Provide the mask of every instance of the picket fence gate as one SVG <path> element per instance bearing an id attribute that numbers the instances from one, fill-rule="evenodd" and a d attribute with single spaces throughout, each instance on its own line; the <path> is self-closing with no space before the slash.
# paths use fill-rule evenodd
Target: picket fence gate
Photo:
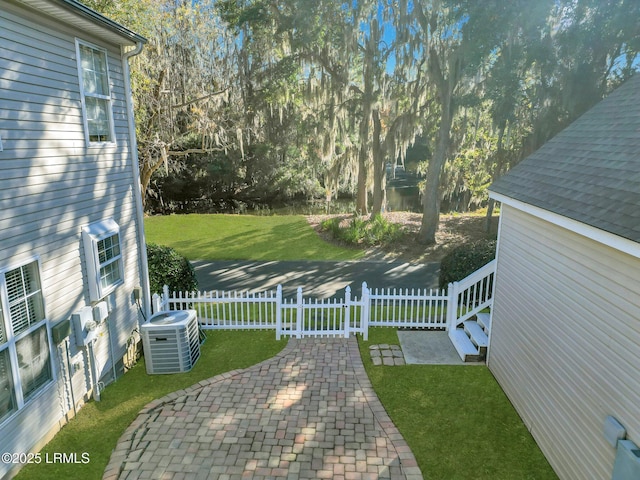
<path id="1" fill-rule="evenodd" d="M 369 327 L 379 326 L 451 330 L 480 311 L 491 306 L 495 271 L 495 259 L 460 282 L 450 283 L 447 290 L 421 289 L 372 289 L 363 281 L 360 297 L 353 297 L 350 287 L 346 287 L 344 298 L 315 299 L 304 296 L 302 287 L 297 289 L 295 298 L 283 298 L 281 284 L 274 290 L 254 292 L 245 291 L 171 292 L 166 285 L 161 295 L 153 294 L 153 309 L 155 313 L 169 310 L 196 309 L 201 329 L 225 329 L 230 330 L 253 329 L 274 329 L 277 339 L 286 336 L 299 338 L 311 336 L 336 336 L 348 338 L 352 334 L 360 333 L 367 341 Z"/>

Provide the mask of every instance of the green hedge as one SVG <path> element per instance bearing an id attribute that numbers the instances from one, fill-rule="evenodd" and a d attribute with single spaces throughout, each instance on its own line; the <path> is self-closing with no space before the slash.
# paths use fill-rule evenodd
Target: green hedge
<path id="1" fill-rule="evenodd" d="M 465 244 L 455 248 L 444 257 L 441 263 L 439 278 L 439 287 L 444 288 L 451 282 L 460 281 L 495 258 L 496 250 L 496 240 L 480 240 L 472 243 Z"/>
<path id="2" fill-rule="evenodd" d="M 152 243 L 147 245 L 147 251 L 151 293 L 161 293 L 164 285 L 168 285 L 171 291 L 195 291 L 198 287 L 195 271 L 190 262 L 184 257 L 178 254 L 173 248 Z"/>

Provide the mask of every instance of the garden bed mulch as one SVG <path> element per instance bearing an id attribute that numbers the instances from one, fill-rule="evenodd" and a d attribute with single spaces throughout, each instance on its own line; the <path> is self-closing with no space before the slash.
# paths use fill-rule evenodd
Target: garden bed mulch
<path id="1" fill-rule="evenodd" d="M 441 215 L 439 228 L 436 234 L 436 245 L 421 245 L 417 240 L 423 214 L 406 212 L 388 212 L 383 215 L 387 221 L 399 224 L 405 229 L 406 233 L 401 240 L 387 247 L 371 247 L 366 249 L 367 258 L 373 260 L 386 260 L 405 261 L 414 263 L 439 262 L 452 249 L 460 245 L 482 239 L 496 237 L 498 217 L 494 216 L 492 223 L 491 234 L 485 231 L 486 219 L 484 215 L 472 214 L 451 214 Z M 326 242 L 341 243 L 333 239 L 330 232 L 322 231 L 320 225 L 323 220 L 333 217 L 342 217 L 346 226 L 350 220 L 352 215 L 311 215 L 306 217 L 310 224 Z"/>

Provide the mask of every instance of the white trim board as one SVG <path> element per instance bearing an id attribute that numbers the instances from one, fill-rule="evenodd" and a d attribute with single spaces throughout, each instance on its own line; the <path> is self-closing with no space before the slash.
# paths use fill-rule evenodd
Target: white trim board
<path id="1" fill-rule="evenodd" d="M 490 191 L 490 197 L 502 203 L 558 226 L 625 253 L 640 259 L 640 244 L 633 241 L 603 230 L 541 208 L 501 194 Z"/>

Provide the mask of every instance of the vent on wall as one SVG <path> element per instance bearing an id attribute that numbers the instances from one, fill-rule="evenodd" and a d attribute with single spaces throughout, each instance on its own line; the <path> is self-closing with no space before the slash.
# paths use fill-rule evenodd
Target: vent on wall
<path id="1" fill-rule="evenodd" d="M 142 338 L 145 357 L 146 369 L 148 374 L 168 374 L 188 371 L 194 366 L 200 355 L 199 333 L 196 310 L 180 310 L 159 313 L 151 317 L 148 322 L 142 325 L 140 330 Z"/>
<path id="2" fill-rule="evenodd" d="M 612 480 L 636 480 L 640 479 L 640 449 L 632 441 L 626 440 L 619 440 L 617 446 L 617 452 L 613 471 Z"/>

